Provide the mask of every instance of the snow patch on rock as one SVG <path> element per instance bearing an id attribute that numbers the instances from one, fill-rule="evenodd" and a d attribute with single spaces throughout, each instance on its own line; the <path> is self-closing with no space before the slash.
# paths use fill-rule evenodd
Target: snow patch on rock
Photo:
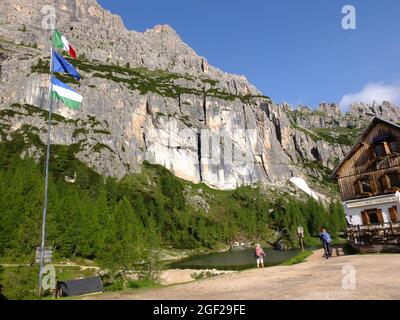
<path id="1" fill-rule="evenodd" d="M 316 200 L 319 200 L 317 193 L 310 188 L 307 183 L 303 178 L 298 177 L 294 177 L 290 179 L 291 184 L 292 183 L 301 190 L 303 191 L 312 197 Z"/>

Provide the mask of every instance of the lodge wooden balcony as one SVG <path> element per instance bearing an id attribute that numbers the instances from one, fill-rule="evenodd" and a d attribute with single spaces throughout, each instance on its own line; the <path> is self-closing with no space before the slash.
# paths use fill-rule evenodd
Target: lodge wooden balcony
<path id="1" fill-rule="evenodd" d="M 378 224 L 350 226 L 346 229 L 345 233 L 350 243 L 360 246 L 365 245 L 384 245 L 393 244 L 400 245 L 400 222 L 393 223 L 392 222 L 388 223 Z"/>

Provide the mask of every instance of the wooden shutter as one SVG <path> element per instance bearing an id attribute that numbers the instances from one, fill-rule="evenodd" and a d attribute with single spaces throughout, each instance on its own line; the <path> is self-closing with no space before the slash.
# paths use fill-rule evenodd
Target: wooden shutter
<path id="1" fill-rule="evenodd" d="M 391 153 L 388 142 L 384 141 L 386 142 L 383 142 L 383 144 L 384 154 L 387 155 Z"/>
<path id="2" fill-rule="evenodd" d="M 395 206 L 391 208 L 389 208 L 389 213 L 391 222 L 397 222 L 398 220 L 397 207 Z"/>
<path id="3" fill-rule="evenodd" d="M 369 162 L 377 157 L 375 152 L 375 148 L 374 145 L 370 145 L 368 149 L 365 154 L 365 160 Z"/>
<path id="4" fill-rule="evenodd" d="M 377 209 L 377 215 L 379 224 L 380 223 L 384 223 L 384 221 L 382 211 L 381 209 Z"/>
<path id="5" fill-rule="evenodd" d="M 361 184 L 360 180 L 358 180 L 354 182 L 354 187 L 355 193 L 356 195 L 360 195 L 362 192 Z"/>
<path id="6" fill-rule="evenodd" d="M 386 174 L 382 176 L 382 185 L 384 190 L 390 189 L 390 180 L 387 174 Z"/>
<path id="7" fill-rule="evenodd" d="M 374 192 L 374 194 L 378 192 L 378 190 L 377 183 L 375 179 L 376 179 L 375 176 L 371 176 L 373 177 L 370 177 L 370 181 L 372 192 L 373 194 Z"/>
<path id="8" fill-rule="evenodd" d="M 361 212 L 363 224 L 365 225 L 369 225 L 370 223 L 370 221 L 368 213 L 366 211 L 362 211 L 364 212 Z"/>

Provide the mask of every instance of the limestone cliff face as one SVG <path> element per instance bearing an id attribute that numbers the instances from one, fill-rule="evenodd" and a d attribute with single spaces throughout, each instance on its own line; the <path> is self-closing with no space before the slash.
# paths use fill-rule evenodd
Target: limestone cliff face
<path id="1" fill-rule="evenodd" d="M 76 64 L 82 76 L 81 83 L 71 83 L 85 98 L 80 112 L 72 111 L 57 103 L 55 107 L 56 116 L 52 133 L 53 144 L 78 145 L 76 156 L 102 174 L 120 178 L 130 172 L 140 171 L 143 161 L 165 166 L 179 177 L 195 182 L 203 182 L 215 188 L 226 189 L 257 182 L 281 183 L 295 176 L 311 175 L 321 178 L 346 154 L 354 137 L 370 118 L 377 115 L 400 123 L 398 108 L 389 104 L 367 106 L 355 105 L 344 115 L 336 105 L 323 103 L 314 111 L 304 106 L 293 111 L 289 105 L 276 105 L 263 95 L 242 76 L 227 74 L 209 65 L 206 59 L 197 55 L 169 26 L 157 26 L 143 33 L 126 30 L 120 18 L 103 9 L 93 0 L 57 0 L 57 26 L 76 47 L 80 59 Z M 44 142 L 46 135 L 46 113 L 41 111 L 48 108 L 48 83 L 49 33 L 41 28 L 43 6 L 54 1 L 4 0 L 0 3 L 0 128 L 0 139 L 11 139 L 12 133 L 30 127 Z"/>

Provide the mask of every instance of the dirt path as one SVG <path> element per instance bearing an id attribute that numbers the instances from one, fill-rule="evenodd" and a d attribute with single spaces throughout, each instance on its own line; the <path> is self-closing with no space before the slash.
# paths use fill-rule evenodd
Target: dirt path
<path id="1" fill-rule="evenodd" d="M 370 255 L 339 256 L 328 260 L 322 259 L 322 251 L 316 251 L 306 262 L 292 266 L 279 266 L 261 269 L 255 269 L 226 274 L 216 277 L 188 283 L 163 288 L 139 290 L 132 292 L 109 294 L 88 297 L 88 299 L 142 299 L 183 300 L 188 299 L 201 300 L 246 299 L 250 300 L 271 299 L 394 299 L 400 299 L 400 255 L 388 255 L 384 254 Z M 343 289 L 342 284 L 346 269 L 349 272 L 355 271 L 355 289 Z"/>
<path id="2" fill-rule="evenodd" d="M 95 266 L 87 266 L 76 264 L 61 263 L 59 264 L 51 264 L 50 262 L 49 266 L 58 267 L 79 267 L 81 271 L 82 270 L 91 269 L 100 270 L 100 268 Z M 5 267 L 28 267 L 32 265 L 30 264 L 0 264 L 0 266 Z"/>

